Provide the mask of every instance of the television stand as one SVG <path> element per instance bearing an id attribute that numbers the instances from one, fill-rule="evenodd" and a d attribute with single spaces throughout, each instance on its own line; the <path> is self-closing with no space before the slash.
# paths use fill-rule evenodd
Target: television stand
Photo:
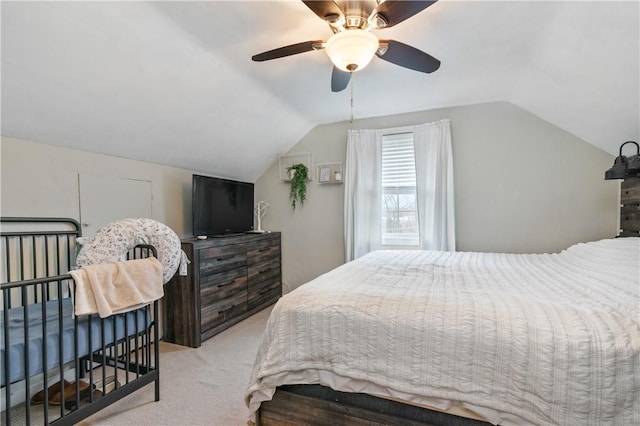
<path id="1" fill-rule="evenodd" d="M 165 304 L 163 313 L 164 341 L 192 347 L 200 347 L 202 342 L 234 324 L 275 303 L 282 296 L 281 251 L 281 232 L 270 232 L 262 234 L 219 235 L 203 240 L 195 238 L 183 239 L 181 246 L 190 261 L 185 276 L 176 274 L 164 288 L 165 294 Z"/>

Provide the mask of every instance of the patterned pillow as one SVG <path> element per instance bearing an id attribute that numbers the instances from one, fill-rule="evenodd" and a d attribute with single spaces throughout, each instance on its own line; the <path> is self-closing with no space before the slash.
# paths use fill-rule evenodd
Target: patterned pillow
<path id="1" fill-rule="evenodd" d="M 82 247 L 77 256 L 76 262 L 78 267 L 126 260 L 127 253 L 138 244 L 149 244 L 154 246 L 158 253 L 158 259 L 163 267 L 163 283 L 167 283 L 175 273 L 181 261 L 181 249 L 180 240 L 176 233 L 169 227 L 157 221 L 146 218 L 127 218 L 108 224 L 97 231 Z"/>

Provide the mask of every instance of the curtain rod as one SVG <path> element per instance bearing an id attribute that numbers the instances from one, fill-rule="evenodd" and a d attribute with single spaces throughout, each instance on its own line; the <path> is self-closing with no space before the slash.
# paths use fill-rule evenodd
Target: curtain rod
<path id="1" fill-rule="evenodd" d="M 384 136 L 396 136 L 409 134 L 413 133 L 413 130 L 409 131 L 404 131 L 393 133 L 384 133 Z"/>
<path id="2" fill-rule="evenodd" d="M 413 125 L 406 126 L 394 128 L 380 129 L 365 129 L 363 128 L 349 129 L 349 131 L 368 130 L 378 131 L 383 133 L 384 135 L 391 136 L 401 135 L 410 133 L 414 133 L 416 127 L 426 125 L 436 125 L 442 122 L 449 122 L 449 119 L 441 119 L 433 122 Z M 390 132 L 392 133 L 385 133 Z"/>
<path id="3" fill-rule="evenodd" d="M 389 136 L 399 135 L 411 133 L 415 130 L 415 126 L 405 126 L 401 127 L 383 129 L 380 129 L 380 131 Z"/>
<path id="4" fill-rule="evenodd" d="M 393 136 L 400 135 L 409 134 L 414 132 L 414 127 L 416 126 L 408 126 L 399 128 L 381 129 L 349 129 L 349 131 L 370 130 L 381 132 L 386 136 Z"/>

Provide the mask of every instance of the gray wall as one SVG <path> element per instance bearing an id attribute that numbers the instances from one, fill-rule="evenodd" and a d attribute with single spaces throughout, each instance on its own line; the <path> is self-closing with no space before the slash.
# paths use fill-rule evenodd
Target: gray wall
<path id="1" fill-rule="evenodd" d="M 5 216 L 66 217 L 80 220 L 78 174 L 85 173 L 110 177 L 145 180 L 151 182 L 152 192 L 152 218 L 168 225 L 181 237 L 190 236 L 192 227 L 191 210 L 191 171 L 116 157 L 57 147 L 10 138 L 1 137 L 1 194 L 0 215 Z M 102 208 L 108 209 L 110 204 L 120 202 L 120 200 L 104 199 Z M 159 332 L 162 336 L 163 330 L 160 318 Z M 162 302 L 159 309 L 164 309 Z"/>
<path id="2" fill-rule="evenodd" d="M 191 234 L 191 171 L 116 157 L 57 147 L 10 138 L 2 137 L 1 156 L 1 196 L 0 213 L 5 216 L 68 217 L 80 220 L 78 177 L 79 172 L 113 177 L 152 181 L 152 218 L 168 225 L 181 237 Z M 109 204 L 118 201 L 104 199 L 104 208 L 108 208 Z"/>
<path id="3" fill-rule="evenodd" d="M 451 120 L 453 151 L 454 156 L 457 250 L 464 251 L 506 252 L 557 252 L 575 243 L 615 236 L 618 217 L 618 182 L 603 180 L 604 171 L 613 165 L 612 156 L 512 104 L 502 102 L 440 109 L 318 126 L 308 133 L 289 153 L 311 152 L 313 158 L 313 181 L 308 184 L 308 201 L 294 212 L 289 208 L 288 184 L 280 182 L 277 162 L 256 183 L 256 200 L 267 200 L 271 206 L 263 221 L 263 228 L 283 231 L 283 276 L 286 292 L 344 262 L 343 221 L 344 185 L 318 185 L 315 179 L 316 163 L 345 161 L 347 129 L 355 128 L 390 128 L 435 121 L 446 118 Z"/>
<path id="4" fill-rule="evenodd" d="M 256 182 L 256 200 L 267 200 L 271 206 L 263 222 L 263 228 L 283 231 L 283 274 L 286 292 L 344 262 L 343 227 L 343 185 L 318 185 L 315 179 L 316 163 L 345 161 L 347 129 L 352 128 L 385 128 L 429 122 L 444 118 L 451 119 L 455 175 L 457 242 L 458 250 L 522 252 L 555 252 L 577 242 L 615 236 L 617 225 L 618 181 L 603 181 L 603 173 L 613 162 L 612 156 L 513 105 L 506 103 L 492 103 L 427 111 L 318 126 L 308 133 L 290 152 L 312 152 L 314 181 L 309 184 L 308 201 L 294 212 L 289 208 L 287 184 L 280 182 L 277 162 Z M 167 224 L 181 236 L 191 235 L 191 171 L 3 137 L 1 149 L 1 195 L 0 214 L 7 216 L 64 216 L 79 219 L 77 174 L 86 173 L 152 181 L 153 218 Z"/>

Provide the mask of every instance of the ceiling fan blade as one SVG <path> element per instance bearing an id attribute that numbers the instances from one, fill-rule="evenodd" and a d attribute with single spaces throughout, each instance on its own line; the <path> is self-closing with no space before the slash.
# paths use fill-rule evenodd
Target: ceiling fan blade
<path id="1" fill-rule="evenodd" d="M 344 90 L 348 85 L 350 81 L 351 77 L 351 73 L 343 71 L 338 68 L 334 66 L 333 68 L 331 80 L 331 88 L 332 92 L 339 92 Z"/>
<path id="2" fill-rule="evenodd" d="M 382 16 L 386 22 L 385 28 L 391 27 L 413 16 L 435 3 L 438 0 L 430 1 L 407 1 L 387 0 L 380 4 L 376 9 L 376 13 Z"/>
<path id="3" fill-rule="evenodd" d="M 392 40 L 380 40 L 380 45 L 389 44 L 385 52 L 375 54 L 382 59 L 400 66 L 421 72 L 427 73 L 431 73 L 437 70 L 440 66 L 440 61 L 432 56 L 418 49 L 400 42 Z"/>
<path id="4" fill-rule="evenodd" d="M 307 41 L 291 45 L 286 46 L 268 51 L 252 56 L 252 60 L 258 62 L 275 59 L 297 54 L 303 53 L 309 51 L 315 50 L 324 42 L 321 40 L 316 40 L 314 41 Z"/>
<path id="5" fill-rule="evenodd" d="M 324 20 L 329 16 L 336 15 L 341 16 L 343 15 L 342 11 L 338 5 L 333 1 L 302 1 L 310 9 L 319 17 Z"/>

